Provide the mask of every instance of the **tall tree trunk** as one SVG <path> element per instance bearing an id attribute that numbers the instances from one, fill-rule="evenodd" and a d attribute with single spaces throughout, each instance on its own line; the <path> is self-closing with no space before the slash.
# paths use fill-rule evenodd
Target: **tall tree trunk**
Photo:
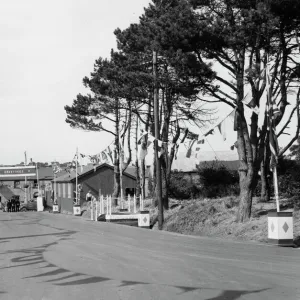
<path id="1" fill-rule="evenodd" d="M 119 155 L 119 116 L 118 105 L 118 101 L 117 99 L 116 110 L 116 114 L 115 112 L 116 117 L 115 128 L 115 140 L 114 159 L 114 189 L 112 197 L 114 202 L 114 205 L 117 206 L 118 204 L 118 197 L 120 193 L 120 174 Z"/>
<path id="2" fill-rule="evenodd" d="M 238 69 L 236 78 L 237 82 L 237 126 L 238 124 L 237 133 L 237 138 L 239 161 L 240 161 L 239 172 L 240 200 L 238 209 L 237 214 L 237 222 L 244 222 L 250 219 L 251 214 L 252 202 L 252 193 L 254 174 L 253 147 L 249 134 L 248 127 L 244 114 L 244 110 L 242 100 L 244 96 L 244 71 L 245 53 L 244 49 L 238 52 Z"/>
<path id="3" fill-rule="evenodd" d="M 264 163 L 265 162 L 262 162 L 260 172 L 261 170 L 261 188 L 260 201 L 263 202 L 268 202 L 270 199 L 270 191 L 269 180 L 267 176 L 268 172 L 267 173 L 266 167 Z"/>

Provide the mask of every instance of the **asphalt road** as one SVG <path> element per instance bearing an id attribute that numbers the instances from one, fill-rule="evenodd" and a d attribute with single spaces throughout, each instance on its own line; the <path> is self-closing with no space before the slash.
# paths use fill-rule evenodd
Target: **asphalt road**
<path id="1" fill-rule="evenodd" d="M 44 299 L 98 299 L 131 299 L 181 299 L 214 300 L 257 299 L 300 300 L 300 250 L 252 243 L 241 243 L 217 239 L 187 236 L 92 221 L 68 215 L 56 215 L 46 212 L 4 213 L 0 212 L 0 299 Z"/>

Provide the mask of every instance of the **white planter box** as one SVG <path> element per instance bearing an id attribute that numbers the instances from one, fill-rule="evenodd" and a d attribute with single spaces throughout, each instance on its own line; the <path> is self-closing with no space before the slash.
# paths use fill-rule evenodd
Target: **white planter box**
<path id="1" fill-rule="evenodd" d="M 138 222 L 138 227 L 144 228 L 148 228 L 149 230 L 150 226 L 150 216 L 149 211 L 141 211 L 139 215 Z"/>
<path id="2" fill-rule="evenodd" d="M 277 244 L 283 246 L 293 246 L 293 212 L 284 212 L 270 211 L 268 214 L 268 236 L 269 242 Z"/>
<path id="3" fill-rule="evenodd" d="M 43 198 L 41 197 L 37 197 L 37 211 L 43 211 L 44 209 L 43 202 Z"/>
<path id="4" fill-rule="evenodd" d="M 59 213 L 59 206 L 56 204 L 57 205 L 53 205 L 53 213 Z"/>
<path id="5" fill-rule="evenodd" d="M 81 209 L 80 205 L 76 205 L 74 206 L 73 207 L 73 214 L 76 216 L 81 216 Z"/>

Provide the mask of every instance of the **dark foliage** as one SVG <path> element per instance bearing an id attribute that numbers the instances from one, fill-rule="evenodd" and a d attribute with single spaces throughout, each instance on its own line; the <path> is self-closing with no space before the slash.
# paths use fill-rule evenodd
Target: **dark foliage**
<path id="1" fill-rule="evenodd" d="M 222 197 L 232 195 L 238 195 L 239 191 L 239 178 L 237 170 L 229 170 L 224 166 L 216 163 L 209 166 L 198 167 L 198 172 L 201 184 L 201 195 L 205 197 L 211 198 Z"/>
<path id="2" fill-rule="evenodd" d="M 189 199 L 194 198 L 198 196 L 200 191 L 199 191 L 197 182 L 194 182 L 186 173 L 177 171 L 176 170 L 171 173 L 171 175 L 169 191 L 171 195 L 172 196 L 179 199 Z"/>

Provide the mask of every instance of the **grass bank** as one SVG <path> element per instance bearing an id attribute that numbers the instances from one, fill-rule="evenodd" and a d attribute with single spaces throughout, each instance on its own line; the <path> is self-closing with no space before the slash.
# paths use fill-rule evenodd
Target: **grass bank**
<path id="1" fill-rule="evenodd" d="M 236 223 L 236 215 L 238 207 L 238 197 L 224 197 L 226 198 L 195 200 L 185 200 L 183 201 L 171 199 L 170 204 L 170 209 L 164 213 L 164 221 L 163 230 L 190 235 L 207 236 L 238 240 L 254 241 L 263 242 L 267 242 L 268 237 L 267 216 L 268 210 L 277 208 L 274 201 L 266 203 L 260 203 L 254 198 L 252 210 L 252 218 L 246 223 Z M 300 214 L 299 210 L 295 210 L 293 215 L 294 217 L 294 235 L 296 244 L 300 245 Z M 291 209 L 291 202 L 287 199 L 280 200 L 281 206 L 281 210 Z M 149 204 L 152 222 L 157 220 L 157 208 L 152 208 Z M 152 229 L 157 230 L 157 221 Z"/>

